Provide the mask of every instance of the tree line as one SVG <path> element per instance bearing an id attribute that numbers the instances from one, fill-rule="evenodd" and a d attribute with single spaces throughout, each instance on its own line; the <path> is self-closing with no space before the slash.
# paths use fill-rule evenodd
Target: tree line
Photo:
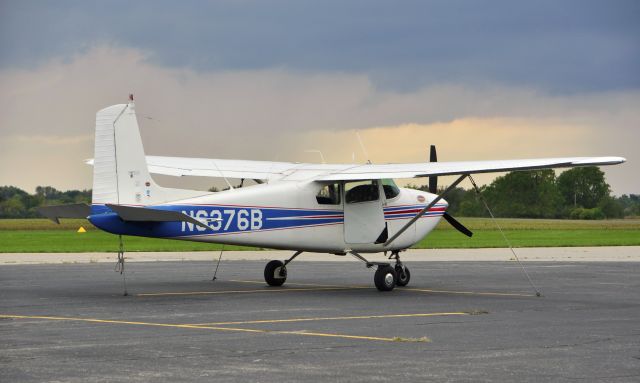
<path id="1" fill-rule="evenodd" d="M 597 167 L 580 167 L 564 171 L 558 177 L 552 169 L 508 173 L 495 179 L 492 183 L 481 187 L 480 191 L 489 206 L 497 217 L 523 218 L 611 219 L 632 216 L 640 216 L 640 195 L 634 194 L 617 197 L 611 195 L 611 190 L 605 179 L 604 173 Z M 479 217 L 490 216 L 475 190 L 467 190 L 459 187 L 450 191 L 444 198 L 450 203 L 449 212 L 456 216 Z M 428 186 L 409 186 L 417 189 L 428 191 Z"/>
<path id="2" fill-rule="evenodd" d="M 557 177 L 553 170 L 543 170 L 520 172 L 511 172 L 494 180 L 491 184 L 481 187 L 481 193 L 496 216 L 514 218 L 555 218 L 588 219 L 622 218 L 629 216 L 640 216 L 640 195 L 634 194 L 617 197 L 611 195 L 610 187 L 605 180 L 604 174 L 598 167 L 583 167 L 566 170 Z M 0 190 L 0 218 L 30 218 L 39 216 L 36 210 L 37 206 L 76 203 L 91 203 L 91 190 L 81 190 L 59 191 L 49 186 L 38 186 L 34 195 L 13 186 L 2 186 Z M 450 203 L 449 212 L 456 216 L 479 217 L 488 216 L 488 212 L 474 190 L 455 188 L 444 197 Z M 427 191 L 427 186 L 408 186 Z"/>
<path id="3" fill-rule="evenodd" d="M 49 186 L 40 186 L 36 187 L 35 194 L 30 194 L 19 188 L 12 186 L 0 186 L 0 218 L 30 218 L 41 217 L 35 209 L 40 206 L 79 203 L 85 203 L 90 204 L 91 198 L 91 190 L 77 190 L 61 191 Z"/>

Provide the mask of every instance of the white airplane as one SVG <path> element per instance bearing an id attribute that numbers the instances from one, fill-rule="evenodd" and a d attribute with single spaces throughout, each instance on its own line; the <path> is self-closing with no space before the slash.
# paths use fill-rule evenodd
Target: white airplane
<path id="1" fill-rule="evenodd" d="M 385 291 L 409 284 L 410 270 L 401 262 L 399 253 L 417 243 L 434 229 L 442 217 L 465 235 L 472 236 L 471 232 L 446 212 L 448 203 L 441 197 L 471 174 L 595 165 L 610 165 L 623 163 L 626 159 L 619 157 L 583 157 L 459 162 L 436 162 L 435 148 L 431 147 L 431 162 L 396 164 L 324 164 L 145 156 L 136 117 L 132 95 L 128 104 L 114 105 L 98 111 L 96 118 L 94 159 L 88 162 L 94 166 L 92 205 L 47 206 L 40 213 L 57 222 L 59 218 L 86 218 L 96 227 L 113 234 L 184 240 L 291 250 L 296 252 L 286 261 L 273 260 L 266 265 L 263 276 L 269 286 L 281 286 L 287 279 L 287 264 L 303 252 L 316 252 L 340 255 L 351 254 L 375 269 L 374 281 L 378 290 Z M 207 192 L 160 187 L 149 174 L 254 179 L 258 184 L 219 192 Z M 429 177 L 430 192 L 397 187 L 393 178 Z M 437 176 L 458 175 L 457 179 L 441 195 L 437 195 Z M 395 264 L 370 262 L 361 254 L 385 252 Z"/>

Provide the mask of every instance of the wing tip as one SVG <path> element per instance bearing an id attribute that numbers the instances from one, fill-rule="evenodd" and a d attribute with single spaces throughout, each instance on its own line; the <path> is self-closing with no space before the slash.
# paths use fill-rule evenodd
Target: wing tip
<path id="1" fill-rule="evenodd" d="M 611 165 L 616 165 L 624 163 L 627 161 L 626 158 L 617 156 L 610 156 L 606 157 L 594 157 L 586 158 L 576 161 L 574 161 L 570 164 L 577 166 L 586 166 L 590 165 L 594 166 Z"/>

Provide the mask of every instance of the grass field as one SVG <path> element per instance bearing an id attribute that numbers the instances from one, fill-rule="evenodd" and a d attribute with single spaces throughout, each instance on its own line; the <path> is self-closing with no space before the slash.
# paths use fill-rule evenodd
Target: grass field
<path id="1" fill-rule="evenodd" d="M 515 247 L 613 246 L 640 246 L 640 219 L 595 221 L 512 219 L 498 219 L 499 224 L 505 231 L 507 237 Z M 85 220 L 64 220 L 59 226 L 43 219 L 0 220 L 0 253 L 17 252 L 114 252 L 118 250 L 118 242 L 116 236 L 98 230 Z M 462 222 L 474 232 L 473 238 L 468 238 L 459 233 L 445 222 L 441 222 L 437 229 L 415 246 L 415 248 L 471 248 L 506 247 L 505 241 L 491 220 L 483 218 L 459 218 Z M 182 241 L 129 237 L 125 237 L 125 251 L 209 251 L 220 249 L 221 245 Z M 224 246 L 228 250 L 256 249 L 248 247 Z M 75 232 L 81 225 L 86 229 L 86 233 Z"/>

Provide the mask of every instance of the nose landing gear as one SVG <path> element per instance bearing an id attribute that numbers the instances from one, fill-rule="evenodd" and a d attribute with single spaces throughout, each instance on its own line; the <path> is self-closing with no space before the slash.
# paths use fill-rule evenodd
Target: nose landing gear
<path id="1" fill-rule="evenodd" d="M 410 271 L 400 260 L 399 251 L 393 251 L 389 257 L 390 260 L 395 259 L 396 263 L 393 268 L 389 263 L 381 262 L 371 262 L 367 260 L 359 254 L 353 251 L 348 252 L 358 259 L 363 261 L 368 268 L 375 266 L 377 266 L 377 269 L 374 275 L 374 284 L 379 291 L 392 291 L 396 285 L 402 287 L 408 285 L 410 278 Z"/>
<path id="2" fill-rule="evenodd" d="M 397 276 L 397 280 L 396 284 L 401 287 L 408 285 L 411 276 L 409 268 L 402 263 L 400 259 L 399 252 L 393 252 L 389 258 L 390 259 L 396 259 L 396 264 L 394 268 L 396 272 Z"/>

